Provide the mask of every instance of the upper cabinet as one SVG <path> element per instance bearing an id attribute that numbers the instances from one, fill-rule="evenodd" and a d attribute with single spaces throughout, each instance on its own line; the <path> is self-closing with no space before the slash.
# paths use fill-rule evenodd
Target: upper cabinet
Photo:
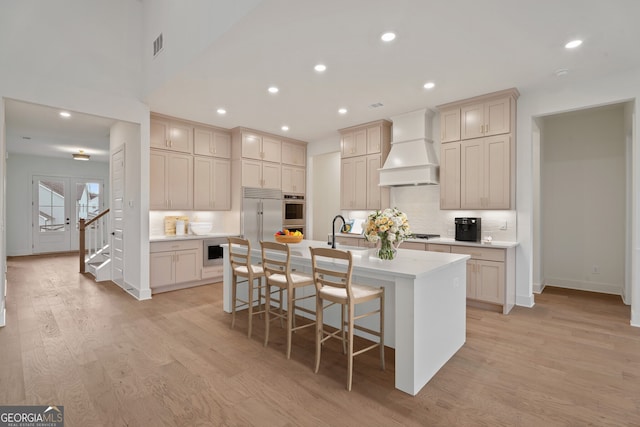
<path id="1" fill-rule="evenodd" d="M 382 166 L 390 150 L 391 128 L 391 121 L 381 120 L 340 130 L 342 159 L 341 166 L 341 208 L 347 210 L 373 210 L 388 207 L 389 199 L 389 189 L 379 187 L 379 170 Z"/>
<path id="2" fill-rule="evenodd" d="M 193 127 L 186 123 L 166 119 L 157 117 L 152 117 L 150 121 L 150 144 L 151 148 L 156 148 L 187 153 L 193 153 Z"/>
<path id="3" fill-rule="evenodd" d="M 519 95 L 515 88 L 440 106 L 441 141 L 440 188 L 440 209 L 513 209 L 515 196 L 515 155 L 516 101 Z"/>
<path id="4" fill-rule="evenodd" d="M 281 150 L 282 144 L 281 140 L 251 132 L 242 132 L 242 157 L 251 159 L 267 161 L 277 163 L 281 163 Z"/>
<path id="5" fill-rule="evenodd" d="M 282 144 L 281 159 L 282 163 L 294 166 L 306 166 L 306 145 L 297 143 L 283 141 Z"/>
<path id="6" fill-rule="evenodd" d="M 211 128 L 201 127 L 194 127 L 194 154 L 204 156 L 224 158 L 229 159 L 231 156 L 231 137 L 230 133 Z"/>

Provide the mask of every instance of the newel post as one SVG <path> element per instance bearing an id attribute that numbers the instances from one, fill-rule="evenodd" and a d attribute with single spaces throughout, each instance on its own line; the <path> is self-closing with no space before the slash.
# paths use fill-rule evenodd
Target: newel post
<path id="1" fill-rule="evenodd" d="M 79 257 L 80 273 L 85 273 L 85 219 L 80 217 L 79 222 Z"/>

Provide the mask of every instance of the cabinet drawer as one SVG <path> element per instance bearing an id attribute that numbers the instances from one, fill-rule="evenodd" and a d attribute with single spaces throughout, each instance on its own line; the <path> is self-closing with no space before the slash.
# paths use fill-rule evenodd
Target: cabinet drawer
<path id="1" fill-rule="evenodd" d="M 465 254 L 470 255 L 472 259 L 476 259 L 505 262 L 505 252 L 503 249 L 487 248 L 464 246 L 451 246 L 451 253 Z"/>
<path id="2" fill-rule="evenodd" d="M 435 244 L 431 243 L 427 245 L 427 250 L 430 251 L 448 253 L 452 252 L 451 251 L 451 246 L 449 245 Z"/>
<path id="3" fill-rule="evenodd" d="M 405 249 L 420 250 L 425 251 L 426 249 L 426 245 L 425 243 L 415 242 L 403 242 L 400 246 L 401 249 Z"/>
<path id="4" fill-rule="evenodd" d="M 187 240 L 160 242 L 156 242 L 150 243 L 150 253 L 163 252 L 175 251 L 180 250 L 197 249 L 201 248 L 202 244 L 202 240 L 198 239 L 193 240 Z"/>

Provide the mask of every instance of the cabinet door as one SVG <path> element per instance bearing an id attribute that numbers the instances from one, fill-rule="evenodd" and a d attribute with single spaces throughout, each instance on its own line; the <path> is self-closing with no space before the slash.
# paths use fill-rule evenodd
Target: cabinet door
<path id="1" fill-rule="evenodd" d="M 194 130 L 194 154 L 198 155 L 209 156 L 213 156 L 214 135 L 213 130 L 209 129 L 196 127 Z"/>
<path id="2" fill-rule="evenodd" d="M 262 159 L 262 139 L 259 135 L 243 133 L 242 136 L 242 157 L 245 158 L 260 160 Z"/>
<path id="3" fill-rule="evenodd" d="M 281 168 L 280 164 L 266 162 L 262 162 L 262 187 L 265 188 L 276 189 L 281 190 Z"/>
<path id="4" fill-rule="evenodd" d="M 381 154 L 366 155 L 367 162 L 366 195 L 366 209 L 372 210 L 381 209 L 381 189 L 379 186 L 379 169 L 381 166 Z"/>
<path id="5" fill-rule="evenodd" d="M 231 210 L 231 205 L 230 189 L 231 187 L 231 162 L 227 159 L 219 159 L 217 158 L 213 160 L 214 166 L 213 188 L 212 209 L 217 210 Z"/>
<path id="6" fill-rule="evenodd" d="M 293 168 L 288 166 L 283 165 L 281 171 L 281 177 L 282 193 L 294 193 L 293 187 L 294 189 L 293 176 Z"/>
<path id="7" fill-rule="evenodd" d="M 201 276 L 201 269 L 203 264 L 203 260 L 198 249 L 193 249 L 189 250 L 175 251 L 175 283 L 180 283 L 200 280 Z"/>
<path id="8" fill-rule="evenodd" d="M 286 142 L 282 142 L 282 154 L 281 159 L 283 164 L 287 164 L 297 166 L 305 166 L 306 162 L 306 148 L 299 144 L 290 143 Z"/>
<path id="9" fill-rule="evenodd" d="M 490 137 L 483 140 L 484 148 L 484 189 L 483 193 L 482 207 L 486 209 L 510 209 L 510 178 L 511 174 L 510 165 L 510 134 Z"/>
<path id="10" fill-rule="evenodd" d="M 171 122 L 169 133 L 169 145 L 167 148 L 174 151 L 189 153 L 193 153 L 193 135 L 192 137 L 193 128 L 189 125 L 177 122 Z"/>
<path id="11" fill-rule="evenodd" d="M 476 293 L 475 298 L 486 302 L 500 304 L 504 304 L 505 272 L 504 262 L 487 261 L 483 260 L 476 260 L 476 278 L 475 289 Z"/>
<path id="12" fill-rule="evenodd" d="M 403 242 L 400 247 L 403 249 L 419 250 L 424 251 L 426 250 L 426 245 L 425 243 L 415 242 Z"/>
<path id="13" fill-rule="evenodd" d="M 189 155 L 185 155 L 171 153 L 168 156 L 167 192 L 169 203 L 168 209 L 193 209 L 193 156 Z"/>
<path id="14" fill-rule="evenodd" d="M 353 158 L 341 159 L 341 209 L 354 209 L 355 189 L 355 166 Z"/>
<path id="15" fill-rule="evenodd" d="M 342 134 L 341 139 L 341 157 L 348 157 L 352 156 L 355 151 L 355 143 L 353 131 L 348 133 Z"/>
<path id="16" fill-rule="evenodd" d="M 366 129 L 367 137 L 367 154 L 381 153 L 382 139 L 382 126 L 373 126 Z"/>
<path id="17" fill-rule="evenodd" d="M 367 179 L 367 156 L 359 156 L 354 158 L 355 175 L 354 204 L 354 209 L 366 209 L 368 184 Z"/>
<path id="18" fill-rule="evenodd" d="M 306 191 L 306 169 L 302 168 L 293 168 L 292 174 L 293 182 L 293 189 L 295 193 L 304 194 Z"/>
<path id="19" fill-rule="evenodd" d="M 305 193 L 305 180 L 306 176 L 305 169 L 301 168 L 292 167 L 282 165 L 282 193 Z"/>
<path id="20" fill-rule="evenodd" d="M 441 141 L 441 143 L 456 141 L 460 140 L 460 108 L 453 108 L 455 109 L 445 110 L 440 113 Z"/>
<path id="21" fill-rule="evenodd" d="M 282 144 L 280 140 L 264 136 L 262 138 L 262 160 L 277 163 L 281 163 L 281 154 Z"/>
<path id="22" fill-rule="evenodd" d="M 510 132 L 510 97 L 507 97 L 487 102 L 486 101 L 484 109 L 485 126 L 484 131 L 484 135 L 487 136 L 502 134 Z"/>
<path id="23" fill-rule="evenodd" d="M 194 157 L 194 184 L 193 205 L 195 210 L 210 210 L 213 206 L 213 202 L 214 168 L 214 162 L 212 158 Z"/>
<path id="24" fill-rule="evenodd" d="M 165 149 L 168 145 L 168 140 L 169 130 L 170 126 L 168 121 L 156 118 L 150 118 L 150 148 L 160 148 Z"/>
<path id="25" fill-rule="evenodd" d="M 482 208 L 484 172 L 483 143 L 480 139 L 471 141 L 463 141 L 461 144 L 461 174 L 460 207 L 463 209 L 477 209 Z"/>
<path id="26" fill-rule="evenodd" d="M 476 138 L 483 136 L 484 126 L 484 103 L 465 106 L 461 108 L 461 118 L 460 122 L 461 129 L 460 131 L 462 140 Z"/>
<path id="27" fill-rule="evenodd" d="M 150 152 L 150 209 L 164 209 L 168 208 L 167 182 L 168 166 L 167 157 L 166 153 L 152 149 Z"/>
<path id="28" fill-rule="evenodd" d="M 231 158 L 231 136 L 230 134 L 214 131 L 213 136 L 213 156 L 222 158 L 229 159 Z"/>
<path id="29" fill-rule="evenodd" d="M 242 159 L 242 187 L 255 187 L 259 188 L 262 187 L 262 162 L 260 161 Z"/>
<path id="30" fill-rule="evenodd" d="M 354 146 L 355 150 L 354 155 L 358 156 L 367 154 L 367 129 L 361 129 L 354 132 Z"/>
<path id="31" fill-rule="evenodd" d="M 150 254 L 150 287 L 153 288 L 175 283 L 174 258 L 174 252 L 159 252 Z"/>
<path id="32" fill-rule="evenodd" d="M 450 253 L 451 251 L 451 246 L 449 245 L 434 244 L 430 243 L 429 245 L 428 243 L 427 250 L 429 251 L 446 253 Z"/>
<path id="33" fill-rule="evenodd" d="M 449 143 L 441 144 L 440 185 L 440 209 L 460 209 L 460 198 L 461 178 L 460 167 L 461 163 L 460 152 L 460 142 Z"/>
<path id="34" fill-rule="evenodd" d="M 477 274 L 476 261 L 471 259 L 467 261 L 467 277 L 466 290 L 467 294 L 466 297 L 472 299 L 476 299 L 477 295 L 476 288 L 477 288 L 476 283 Z"/>

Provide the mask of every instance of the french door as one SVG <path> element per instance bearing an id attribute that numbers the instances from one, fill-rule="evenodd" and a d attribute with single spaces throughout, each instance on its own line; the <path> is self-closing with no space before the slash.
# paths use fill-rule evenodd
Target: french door
<path id="1" fill-rule="evenodd" d="M 103 194 L 103 181 L 99 179 L 91 179 L 64 177 L 34 176 L 32 180 L 33 188 L 33 218 L 32 222 L 33 234 L 33 253 L 61 252 L 78 250 L 79 226 L 79 219 L 89 220 L 96 216 L 104 209 Z"/>

